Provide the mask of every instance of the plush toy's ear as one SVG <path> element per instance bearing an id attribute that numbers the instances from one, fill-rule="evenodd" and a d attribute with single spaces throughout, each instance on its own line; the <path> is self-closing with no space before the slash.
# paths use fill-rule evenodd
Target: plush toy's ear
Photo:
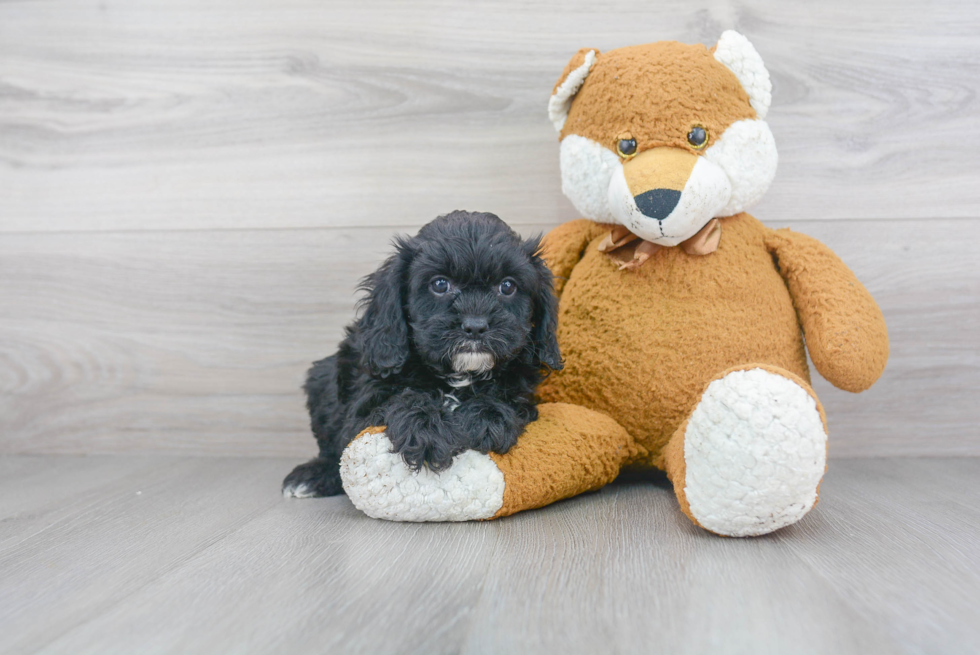
<path id="1" fill-rule="evenodd" d="M 715 59 L 724 65 L 735 74 L 744 89 L 749 96 L 751 105 L 760 119 L 764 119 L 771 104 L 771 83 L 770 76 L 760 56 L 748 39 L 738 32 L 729 30 L 724 32 L 715 47 L 714 52 Z"/>
<path id="2" fill-rule="evenodd" d="M 562 131 L 572 100 L 584 82 L 599 52 L 598 50 L 587 48 L 582 48 L 574 55 L 565 68 L 554 88 L 548 105 L 549 117 L 555 127 L 556 131 Z"/>
<path id="3" fill-rule="evenodd" d="M 543 365 L 555 371 L 563 369 L 563 364 L 557 338 L 558 301 L 553 289 L 553 276 L 542 255 L 541 235 L 524 241 L 523 248 L 530 258 L 537 274 L 538 280 L 536 292 L 534 296 L 533 323 L 531 338 L 528 348 L 531 361 L 537 366 Z"/>
<path id="4" fill-rule="evenodd" d="M 358 304 L 365 309 L 357 325 L 356 343 L 360 353 L 361 365 L 368 368 L 372 375 L 383 377 L 399 372 L 409 356 L 409 343 L 408 326 L 404 308 L 404 289 L 408 268 L 414 255 L 414 249 L 410 239 L 398 237 L 395 242 L 396 252 L 379 269 L 364 279 L 359 287 L 368 293 Z"/>

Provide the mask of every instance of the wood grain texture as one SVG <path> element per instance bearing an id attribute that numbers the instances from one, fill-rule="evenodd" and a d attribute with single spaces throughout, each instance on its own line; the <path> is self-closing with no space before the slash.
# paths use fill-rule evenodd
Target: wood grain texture
<path id="1" fill-rule="evenodd" d="M 89 234 L 7 234 L 0 243 L 0 335 L 0 453 L 75 453 L 150 452 L 309 456 L 315 453 L 300 389 L 308 363 L 333 351 L 353 313 L 356 281 L 375 268 L 384 255 L 392 231 L 386 228 L 361 229 L 168 231 Z M 837 251 L 878 299 L 889 325 L 893 353 L 883 378 L 869 391 L 858 396 L 839 391 L 814 376 L 830 420 L 831 456 L 980 454 L 980 410 L 972 397 L 980 384 L 980 349 L 973 325 L 980 324 L 980 263 L 972 252 L 980 237 L 980 220 L 933 221 L 936 235 L 923 241 L 913 222 L 859 221 L 797 223 L 795 228 L 819 238 Z"/>
<path id="2" fill-rule="evenodd" d="M 814 569 L 800 565 L 800 560 L 781 539 L 794 540 L 795 528 L 760 540 L 719 539 L 692 525 L 680 512 L 668 483 L 664 480 L 653 490 L 647 482 L 621 483 L 598 494 L 563 502 L 543 516 L 535 512 L 517 515 L 506 524 L 489 569 L 480 600 L 464 652 L 483 653 L 507 652 L 808 653 L 866 652 L 903 653 L 882 624 L 855 618 L 838 596 L 835 585 Z"/>
<path id="3" fill-rule="evenodd" d="M 556 224 L 575 216 L 559 191 L 556 138 L 546 116 L 547 95 L 569 57 L 581 46 L 609 49 L 661 39 L 713 43 L 725 28 L 746 32 L 769 65 L 775 83 L 770 121 L 781 151 L 780 173 L 758 212 L 762 219 L 781 221 L 845 218 L 943 218 L 980 216 L 980 134 L 973 130 L 980 79 L 980 15 L 973 0 L 782 3 L 773 0 L 665 1 L 653 8 L 633 0 L 549 3 L 425 0 L 190 2 L 28 0 L 0 5 L 0 232 L 410 225 L 459 206 L 495 210 L 519 224 Z"/>
<path id="4" fill-rule="evenodd" d="M 157 452 L 303 456 L 312 453 L 299 387 L 309 361 L 331 352 L 351 314 L 355 281 L 376 266 L 394 229 L 411 230 L 437 214 L 457 207 L 492 210 L 530 234 L 577 216 L 560 192 L 555 137 L 544 111 L 552 83 L 572 52 L 583 46 L 610 48 L 664 38 L 711 43 L 729 26 L 747 33 L 769 64 L 775 84 L 771 123 L 781 149 L 780 174 L 755 215 L 775 226 L 791 223 L 835 248 L 879 298 L 889 323 L 894 355 L 883 380 L 868 393 L 853 397 L 816 381 L 830 417 L 832 455 L 978 454 L 980 412 L 971 396 L 980 383 L 980 345 L 971 328 L 980 317 L 980 265 L 970 246 L 980 233 L 980 137 L 974 129 L 980 14 L 971 1 L 777 3 L 772 0 L 658 3 L 656 11 L 636 2 L 456 3 L 441 0 L 337 2 L 189 2 L 24 0 L 0 5 L 0 453 Z"/>
<path id="5" fill-rule="evenodd" d="M 119 484 L 127 479 L 131 481 L 159 464 L 150 456 L 129 456 L 122 465 L 118 459 L 102 457 L 89 460 L 83 457 L 68 457 L 50 458 L 29 456 L 13 458 L 0 457 L 0 477 L 5 492 L 0 497 L 0 552 L 35 536 L 42 530 L 68 517 L 82 515 L 104 499 L 102 488 L 110 484 Z"/>
<path id="6" fill-rule="evenodd" d="M 16 548 L 0 547 L 0 653 L 297 653 L 714 653 L 965 653 L 980 641 L 974 610 L 980 602 L 980 459 L 869 459 L 832 461 L 817 507 L 799 524 L 759 539 L 724 539 L 697 529 L 682 516 L 664 478 L 635 478 L 556 505 L 497 521 L 456 524 L 397 524 L 371 520 L 356 511 L 345 497 L 315 500 L 281 499 L 277 485 L 287 460 L 161 458 L 148 470 L 146 459 L 125 457 L 49 458 L 0 458 L 0 470 L 74 472 L 51 479 L 51 511 Z M 54 499 L 68 496 L 86 473 L 96 477 L 109 464 L 130 474 L 88 489 L 89 503 L 61 509 Z M 17 483 L 0 477 L 0 499 L 17 490 Z"/>
<path id="7" fill-rule="evenodd" d="M 30 511 L 25 507 L 11 517 L 30 524 L 21 534 L 0 544 L 0 629 L 4 636 L 0 650 L 7 652 L 28 652 L 118 603 L 145 584 L 220 540 L 279 501 L 278 487 L 285 463 L 256 459 L 182 459 L 169 457 L 129 462 L 129 458 L 76 458 L 71 462 L 90 479 L 102 481 L 87 491 L 67 478 L 47 469 L 45 458 L 35 460 L 48 482 L 47 501 Z M 3 494 L 19 495 L 22 491 L 11 484 L 4 484 Z M 101 469 L 106 466 L 118 469 L 123 475 L 103 476 Z"/>
<path id="8" fill-rule="evenodd" d="M 794 553 L 833 582 L 849 610 L 861 619 L 887 626 L 891 636 L 914 653 L 966 653 L 977 648 L 976 608 L 980 602 L 980 540 L 963 538 L 964 531 L 979 525 L 980 463 L 977 459 L 953 460 L 918 459 L 898 460 L 872 460 L 832 462 L 836 471 L 834 493 L 821 494 L 821 512 L 815 512 L 812 521 L 800 522 L 800 538 L 784 540 Z M 960 582 L 950 586 L 933 583 L 954 579 Z M 928 572 L 914 561 L 928 559 Z"/>

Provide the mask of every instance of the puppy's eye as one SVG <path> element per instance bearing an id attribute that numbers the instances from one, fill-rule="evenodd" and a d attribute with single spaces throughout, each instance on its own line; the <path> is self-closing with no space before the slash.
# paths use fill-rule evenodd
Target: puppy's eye
<path id="1" fill-rule="evenodd" d="M 617 149 L 619 155 L 624 158 L 629 158 L 636 154 L 637 146 L 635 139 L 631 138 L 627 138 L 618 140 Z"/>
<path id="2" fill-rule="evenodd" d="M 707 129 L 699 125 L 695 125 L 690 131 L 687 136 L 687 140 L 692 147 L 699 150 L 705 147 L 708 140 L 708 134 Z"/>
<path id="3" fill-rule="evenodd" d="M 499 286 L 499 291 L 502 295 L 506 296 L 510 296 L 514 294 L 517 290 L 517 283 L 512 279 L 508 278 L 503 280 Z"/>
<path id="4" fill-rule="evenodd" d="M 435 277 L 430 283 L 430 288 L 432 292 L 438 295 L 443 295 L 449 291 L 451 287 L 450 282 L 444 277 Z"/>

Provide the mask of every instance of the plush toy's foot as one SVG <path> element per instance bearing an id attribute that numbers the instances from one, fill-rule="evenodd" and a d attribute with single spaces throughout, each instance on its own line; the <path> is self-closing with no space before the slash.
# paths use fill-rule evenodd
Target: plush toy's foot
<path id="1" fill-rule="evenodd" d="M 344 489 L 354 505 L 370 517 L 398 521 L 461 521 L 492 518 L 502 506 L 504 491 L 504 476 L 489 455 L 468 450 L 456 456 L 448 469 L 437 473 L 425 468 L 415 471 L 408 467 L 401 455 L 392 452 L 391 443 L 381 427 L 366 431 L 349 444 L 341 458 L 341 475 Z"/>
<path id="2" fill-rule="evenodd" d="M 665 452 L 667 468 L 683 511 L 697 524 L 710 531 L 726 536 L 753 536 L 766 534 L 799 521 L 815 504 L 821 479 L 825 471 L 827 436 L 821 409 L 809 385 L 792 374 L 772 366 L 731 371 L 709 384 L 695 410 L 672 438 Z"/>
<path id="3" fill-rule="evenodd" d="M 457 456 L 448 470 L 436 473 L 424 468 L 419 471 L 410 470 L 400 455 L 391 452 L 391 445 L 382 428 L 369 428 L 349 444 L 342 455 L 340 471 L 344 489 L 356 507 L 371 517 L 397 521 L 457 521 L 496 518 L 544 505 L 602 486 L 616 478 L 621 465 L 637 451 L 628 433 L 609 417 L 581 407 L 558 403 L 538 405 L 539 419 L 529 425 L 516 446 L 504 455 L 467 451 Z"/>

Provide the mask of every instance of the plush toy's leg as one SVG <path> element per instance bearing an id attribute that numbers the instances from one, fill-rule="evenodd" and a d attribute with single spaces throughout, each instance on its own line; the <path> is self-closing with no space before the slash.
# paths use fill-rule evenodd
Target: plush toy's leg
<path id="1" fill-rule="evenodd" d="M 346 493 L 357 508 L 372 517 L 398 521 L 455 521 L 496 518 L 544 505 L 601 487 L 615 479 L 622 465 L 638 452 L 631 437 L 619 424 L 605 415 L 577 406 L 560 403 L 539 404 L 539 419 L 528 426 L 515 447 L 503 455 L 467 451 L 457 456 L 449 469 L 437 474 L 425 468 L 417 472 L 408 468 L 401 456 L 393 453 L 383 428 L 370 428 L 349 444 L 341 457 L 341 476 Z"/>
<path id="2" fill-rule="evenodd" d="M 615 421 L 606 415 L 580 406 L 562 403 L 539 404 L 539 419 L 528 426 L 515 447 L 505 455 L 491 454 L 492 458 L 504 475 L 506 483 L 502 506 L 495 514 L 495 518 L 542 506 L 589 491 L 601 488 L 615 479 L 626 462 L 637 455 L 638 449 L 629 433 Z"/>
<path id="3" fill-rule="evenodd" d="M 760 365 L 729 370 L 710 383 L 687 421 L 676 431 L 664 451 L 665 465 L 682 510 L 696 524 L 715 533 L 728 536 L 753 536 L 766 534 L 799 521 L 816 503 L 819 485 L 826 468 L 827 433 L 823 411 L 815 394 L 805 381 L 780 368 Z"/>

